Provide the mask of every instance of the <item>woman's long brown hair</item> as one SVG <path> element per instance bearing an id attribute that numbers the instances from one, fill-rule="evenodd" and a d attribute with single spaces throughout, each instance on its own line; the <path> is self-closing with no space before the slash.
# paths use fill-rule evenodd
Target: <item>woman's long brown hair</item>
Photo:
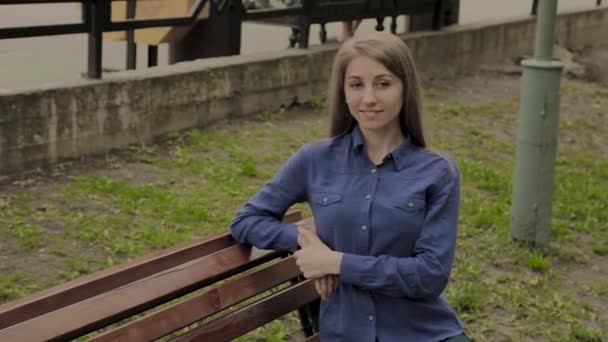
<path id="1" fill-rule="evenodd" d="M 379 32 L 369 34 L 356 36 L 346 41 L 339 50 L 335 58 L 329 83 L 327 109 L 330 116 L 330 137 L 336 137 L 348 133 L 355 127 L 356 121 L 350 113 L 345 98 L 344 83 L 346 68 L 353 59 L 359 56 L 365 56 L 378 61 L 403 82 L 403 106 L 399 116 L 400 128 L 405 137 L 409 137 L 412 143 L 422 147 L 426 147 L 421 118 L 421 99 L 419 81 L 414 62 L 408 47 L 401 39 L 392 34 Z"/>

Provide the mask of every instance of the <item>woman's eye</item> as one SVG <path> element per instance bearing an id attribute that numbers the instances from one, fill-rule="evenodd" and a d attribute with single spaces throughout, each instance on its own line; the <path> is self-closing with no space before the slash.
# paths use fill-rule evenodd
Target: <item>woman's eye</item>
<path id="1" fill-rule="evenodd" d="M 350 83 L 349 86 L 351 88 L 358 88 L 362 86 L 362 84 L 360 83 Z"/>
<path id="2" fill-rule="evenodd" d="M 389 86 L 390 86 L 390 82 L 386 81 L 379 81 L 378 83 L 377 81 L 377 86 L 381 88 L 385 88 Z"/>

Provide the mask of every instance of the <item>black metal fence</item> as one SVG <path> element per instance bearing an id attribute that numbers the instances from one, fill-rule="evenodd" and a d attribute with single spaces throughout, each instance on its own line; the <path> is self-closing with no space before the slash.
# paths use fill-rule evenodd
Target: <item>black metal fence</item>
<path id="1" fill-rule="evenodd" d="M 362 19 L 372 17 L 378 20 L 377 29 L 383 29 L 383 17 L 392 17 L 391 31 L 395 31 L 395 18 L 400 14 L 434 13 L 432 28 L 439 29 L 443 24 L 450 23 L 444 19 L 446 3 L 458 3 L 458 0 L 302 0 L 300 5 L 276 9 L 245 10 L 240 0 L 196 0 L 187 16 L 174 18 L 152 19 L 135 19 L 136 0 L 122 0 L 127 2 L 127 20 L 112 21 L 112 3 L 120 0 L 0 0 L 0 5 L 82 3 L 82 22 L 78 23 L 0 28 L 0 39 L 18 38 L 70 34 L 88 34 L 88 65 L 86 77 L 98 79 L 102 74 L 102 36 L 104 32 L 127 31 L 127 69 L 135 69 L 136 49 L 134 38 L 134 30 L 138 29 L 158 27 L 188 26 L 195 25 L 202 10 L 210 1 L 210 21 L 229 11 L 233 21 L 240 25 L 241 21 L 254 20 L 281 21 L 285 24 L 292 26 L 292 33 L 289 39 L 291 48 L 297 45 L 301 48 L 308 48 L 309 28 L 311 24 L 321 24 L 321 41 L 325 42 L 327 38 L 325 24 L 332 21 Z M 148 46 L 148 67 L 157 65 L 157 46 Z M 218 35 L 217 39 L 239 39 L 235 43 L 240 46 L 240 33 L 237 38 Z"/>
<path id="2" fill-rule="evenodd" d="M 55 35 L 88 33 L 88 65 L 87 76 L 91 78 L 101 78 L 102 64 L 102 32 L 127 31 L 129 35 L 127 65 L 134 68 L 135 55 L 134 51 L 133 34 L 134 29 L 158 27 L 193 25 L 207 1 L 214 0 L 196 0 L 189 17 L 141 20 L 129 19 L 118 21 L 111 21 L 111 3 L 121 0 L 0 0 L 0 5 L 31 4 L 82 3 L 82 23 L 68 24 L 60 24 L 4 28 L 0 28 L 0 39 L 46 36 Z M 128 14 L 134 17 L 135 0 L 127 0 Z M 156 65 L 153 57 L 149 62 L 150 66 Z M 155 57 L 156 51 L 152 50 L 150 55 Z"/>
<path id="3" fill-rule="evenodd" d="M 279 22 L 292 27 L 292 33 L 289 39 L 291 47 L 308 48 L 309 30 L 311 24 L 321 24 L 320 39 L 323 44 L 327 39 L 325 24 L 329 22 L 369 18 L 377 18 L 377 30 L 383 30 L 385 17 L 393 18 L 389 28 L 394 33 L 396 29 L 396 17 L 405 14 L 415 17 L 425 18 L 426 22 L 416 24 L 415 29 L 440 29 L 443 25 L 458 23 L 459 0 L 301 0 L 299 5 L 284 8 L 270 9 L 246 10 L 240 0 L 195 0 L 189 14 L 185 17 L 154 19 L 135 19 L 136 2 L 145 0 L 0 0 L 0 5 L 82 3 L 82 22 L 78 23 L 0 28 L 0 39 L 18 38 L 70 34 L 88 34 L 88 65 L 86 76 L 95 79 L 101 78 L 102 70 L 102 36 L 104 32 L 127 31 L 127 69 L 135 69 L 136 52 L 134 38 L 134 30 L 138 29 L 158 27 L 191 26 L 197 23 L 200 13 L 208 2 L 210 6 L 209 22 L 228 14 L 230 18 L 230 25 L 238 25 L 238 34 L 231 36 L 220 35 L 224 30 L 220 28 L 216 40 L 229 39 L 235 40 L 232 45 L 238 51 L 240 44 L 240 25 L 243 21 L 255 20 Z M 127 1 L 127 20 L 112 21 L 112 2 Z M 157 65 L 157 46 L 148 46 L 148 67 Z M 535 13 L 538 0 L 533 0 L 532 13 Z M 599 7 L 603 0 L 595 0 Z"/>

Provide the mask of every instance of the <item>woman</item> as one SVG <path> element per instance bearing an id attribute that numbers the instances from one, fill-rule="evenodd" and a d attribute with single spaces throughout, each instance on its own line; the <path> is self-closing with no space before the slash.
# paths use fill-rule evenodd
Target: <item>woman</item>
<path id="1" fill-rule="evenodd" d="M 320 333 L 322 342 L 340 341 L 391 342 L 413 341 L 417 342 L 466 341 L 461 323 L 441 294 L 447 284 L 454 256 L 459 206 L 459 171 L 454 161 L 427 150 L 421 123 L 419 83 L 414 64 L 407 46 L 395 35 L 378 32 L 365 36 L 358 36 L 346 41 L 337 53 L 329 85 L 328 110 L 331 117 L 330 139 L 306 145 L 288 160 L 273 180 L 265 185 L 237 214 L 231 226 L 233 236 L 239 241 L 262 248 L 295 251 L 296 262 L 306 278 L 315 279 L 315 285 L 322 298 L 320 313 Z M 308 201 L 314 214 L 317 232 L 308 231 L 291 224 L 281 224 L 280 219 L 293 203 Z"/>
<path id="2" fill-rule="evenodd" d="M 358 20 L 353 20 L 351 21 L 343 21 L 341 22 L 342 26 L 342 29 L 340 33 L 337 38 L 338 42 L 343 42 L 350 38 L 354 36 L 355 32 L 362 21 Z"/>

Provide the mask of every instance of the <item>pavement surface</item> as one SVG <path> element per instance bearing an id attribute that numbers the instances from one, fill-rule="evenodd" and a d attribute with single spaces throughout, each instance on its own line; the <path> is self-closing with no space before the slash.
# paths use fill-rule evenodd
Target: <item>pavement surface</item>
<path id="1" fill-rule="evenodd" d="M 66 81 L 79 79 L 86 70 L 87 56 L 87 34 L 55 36 L 0 40 L 0 92 L 24 90 L 40 86 L 48 86 Z M 74 23 L 80 21 L 80 12 L 76 4 L 45 4 L 41 5 L 0 5 L 0 27 L 12 27 L 41 25 L 57 23 Z M 461 0 L 460 21 L 462 25 L 529 15 L 532 0 Z M 242 26 L 242 54 L 286 49 L 290 28 L 249 22 Z M 110 70 L 125 70 L 126 49 L 125 42 L 103 41 L 103 68 Z M 596 7 L 596 0 L 559 0 L 558 12 Z M 159 47 L 159 66 L 167 65 L 167 45 L 162 43 Z M 145 69 L 146 61 L 146 46 L 138 46 L 138 65 Z M 332 23 L 327 25 L 329 39 L 335 38 L 340 29 L 340 23 Z M 358 32 L 373 31 L 375 24 L 375 20 L 366 20 L 361 25 Z M 314 24 L 311 30 L 311 44 L 319 44 L 319 26 Z M 403 33 L 405 20 L 398 20 L 398 31 Z M 603 7 L 608 6 L 608 1 L 604 1 Z"/>

